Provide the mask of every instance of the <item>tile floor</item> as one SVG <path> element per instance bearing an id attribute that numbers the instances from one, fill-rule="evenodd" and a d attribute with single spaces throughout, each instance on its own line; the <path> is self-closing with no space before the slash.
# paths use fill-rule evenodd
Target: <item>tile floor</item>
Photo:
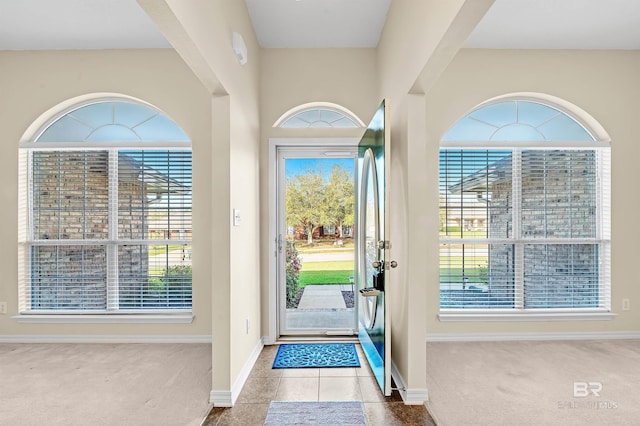
<path id="1" fill-rule="evenodd" d="M 207 426 L 240 425 L 244 426 L 263 425 L 270 402 L 283 400 L 294 401 L 302 400 L 309 401 L 321 401 L 356 400 L 364 403 L 366 417 L 369 426 L 422 425 L 436 425 L 424 406 L 405 406 L 398 392 L 394 391 L 391 397 L 384 397 L 381 393 L 359 345 L 356 345 L 362 368 L 339 368 L 271 369 L 277 351 L 278 345 L 264 347 L 234 407 L 230 408 L 213 408 L 202 425 Z"/>

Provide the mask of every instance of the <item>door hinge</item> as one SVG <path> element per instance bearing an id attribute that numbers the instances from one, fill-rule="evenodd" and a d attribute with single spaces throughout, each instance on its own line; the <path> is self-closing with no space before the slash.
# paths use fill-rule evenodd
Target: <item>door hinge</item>
<path id="1" fill-rule="evenodd" d="M 391 245 L 390 241 L 386 240 L 382 241 L 378 241 L 378 249 L 391 249 Z"/>

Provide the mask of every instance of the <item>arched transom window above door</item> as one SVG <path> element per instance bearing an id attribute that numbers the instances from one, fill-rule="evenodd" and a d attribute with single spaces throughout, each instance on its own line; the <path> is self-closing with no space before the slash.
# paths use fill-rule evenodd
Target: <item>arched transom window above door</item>
<path id="1" fill-rule="evenodd" d="M 275 122 L 273 127 L 286 128 L 358 128 L 365 127 L 363 122 L 357 116 L 347 109 L 337 104 L 322 102 L 317 102 L 301 105 L 291 109 L 284 114 Z"/>

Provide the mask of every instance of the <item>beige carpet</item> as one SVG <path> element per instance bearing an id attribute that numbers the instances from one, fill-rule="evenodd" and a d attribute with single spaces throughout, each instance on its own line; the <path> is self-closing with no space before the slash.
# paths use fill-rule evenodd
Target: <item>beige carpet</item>
<path id="1" fill-rule="evenodd" d="M 428 407 L 435 420 L 442 426 L 485 425 L 640 425 L 640 341 L 622 340 L 605 341 L 559 341 L 427 343 L 427 383 L 430 399 Z"/>
<path id="2" fill-rule="evenodd" d="M 0 425 L 23 426 L 33 425 L 132 426 L 198 426 L 206 416 L 210 407 L 208 401 L 211 388 L 211 346 L 207 344 L 0 344 Z"/>

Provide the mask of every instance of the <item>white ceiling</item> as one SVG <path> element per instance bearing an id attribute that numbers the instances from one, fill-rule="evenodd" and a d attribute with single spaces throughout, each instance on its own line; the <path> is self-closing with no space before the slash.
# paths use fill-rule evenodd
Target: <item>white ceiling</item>
<path id="1" fill-rule="evenodd" d="M 377 46 L 391 0 L 245 0 L 260 44 L 264 48 L 356 48 Z"/>
<path id="2" fill-rule="evenodd" d="M 0 50 L 42 50 L 65 49 L 107 49 L 130 48 L 165 48 L 171 46 L 135 0 L 0 0 Z"/>
<path id="3" fill-rule="evenodd" d="M 640 49 L 640 0 L 497 0 L 464 45 L 479 48 L 557 48 L 580 49 Z M 170 47 L 166 40 L 134 0 L 0 0 L 0 50 L 98 49 L 121 48 L 163 48 Z M 376 47 L 391 0 L 245 0 L 261 46 L 266 47 Z"/>
<path id="4" fill-rule="evenodd" d="M 640 0 L 497 0 L 467 40 L 466 47 L 481 48 L 555 49 L 640 49 Z"/>

